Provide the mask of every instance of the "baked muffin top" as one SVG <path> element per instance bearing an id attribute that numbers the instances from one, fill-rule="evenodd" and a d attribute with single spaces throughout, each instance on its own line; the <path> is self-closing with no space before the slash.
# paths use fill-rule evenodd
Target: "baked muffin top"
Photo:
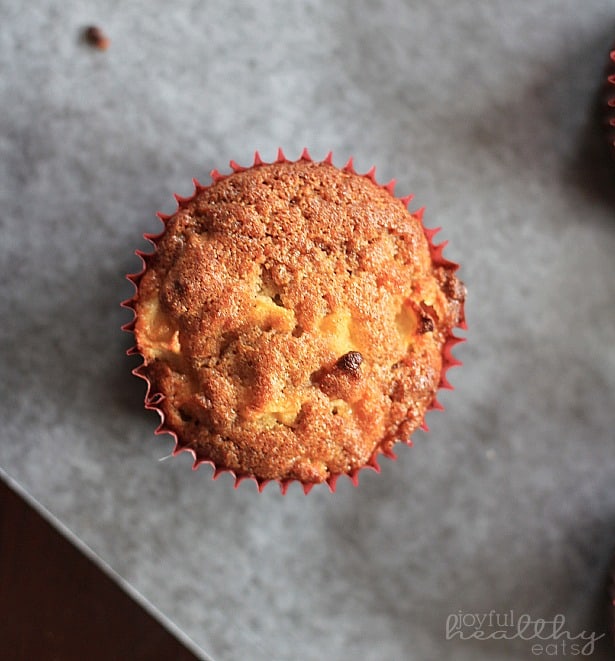
<path id="1" fill-rule="evenodd" d="M 216 466 L 259 481 L 296 479 L 308 485 L 356 471 L 419 427 L 441 381 L 444 346 L 454 327 L 463 322 L 464 289 L 450 263 L 434 264 L 421 220 L 407 210 L 405 204 L 369 178 L 329 164 L 302 160 L 258 165 L 216 180 L 210 187 L 202 187 L 170 217 L 152 255 L 144 255 L 145 267 L 134 299 L 136 344 L 145 361 L 139 371 L 150 382 L 149 398 L 163 414 L 163 428 L 177 436 L 178 447 L 192 449 L 198 462 L 209 460 Z"/>

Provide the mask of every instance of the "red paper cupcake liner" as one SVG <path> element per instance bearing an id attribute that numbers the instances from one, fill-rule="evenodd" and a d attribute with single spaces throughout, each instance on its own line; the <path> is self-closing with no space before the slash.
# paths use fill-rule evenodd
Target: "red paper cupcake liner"
<path id="1" fill-rule="evenodd" d="M 175 432 L 165 427 L 165 417 L 160 405 L 165 395 L 152 391 L 152 384 L 144 372 L 144 362 L 131 372 L 145 381 L 147 386 L 144 404 L 146 409 L 156 411 L 160 417 L 160 423 L 154 434 L 170 434 L 174 439 L 173 456 L 185 452 L 191 453 L 194 460 L 193 471 L 203 464 L 212 466 L 214 480 L 224 473 L 229 473 L 233 476 L 235 489 L 245 480 L 254 481 L 260 493 L 269 482 L 277 482 L 283 495 L 291 484 L 299 481 L 305 494 L 309 493 L 316 483 L 303 483 L 294 478 L 278 480 L 264 479 L 248 475 L 237 475 L 233 470 L 216 466 L 213 461 L 198 457 L 194 448 L 182 443 Z M 130 298 L 122 302 L 121 306 L 133 311 L 134 316 L 133 320 L 122 326 L 122 330 L 134 333 L 136 318 L 136 306 L 139 283 L 147 268 L 147 258 L 155 252 L 158 240 L 165 234 L 167 221 L 175 214 L 165 214 L 158 212 L 157 216 L 165 226 L 159 234 L 144 234 L 144 238 L 152 244 L 154 251 L 148 254 L 138 249 L 135 254 L 142 260 L 142 267 L 139 272 L 127 275 L 127 279 L 135 286 L 135 294 Z M 392 450 L 377 447 L 366 464 L 347 473 L 334 474 L 325 479 L 330 491 L 335 493 L 338 477 L 347 476 L 354 486 L 358 486 L 360 472 L 369 469 L 379 472 L 378 456 L 382 455 L 392 460 L 398 458 Z M 448 240 L 436 245 L 433 240 L 441 228 L 427 229 L 423 223 L 424 207 L 410 213 L 420 221 L 430 249 L 431 258 L 435 265 L 445 267 L 455 271 L 459 268 L 458 264 L 445 258 L 443 252 Z M 454 389 L 445 376 L 449 369 L 462 364 L 452 353 L 453 347 L 465 341 L 465 337 L 458 337 L 451 334 L 444 344 L 442 355 L 443 361 L 440 381 L 438 389 Z M 407 209 L 414 195 L 399 197 L 394 195 L 395 179 L 383 185 L 375 180 L 375 166 L 362 175 L 356 172 L 352 156 L 340 170 L 365 177 L 394 197 L 401 200 Z M 212 185 L 238 172 L 267 164 L 256 151 L 252 166 L 244 167 L 232 160 L 230 162 L 231 174 L 222 174 L 216 168 L 211 173 Z M 193 179 L 195 190 L 191 196 L 185 197 L 174 194 L 178 206 L 176 211 L 192 201 L 196 195 L 208 187 Z M 291 162 L 280 148 L 272 164 Z M 445 410 L 437 398 L 437 392 L 426 412 L 433 410 Z M 297 160 L 315 162 L 306 148 Z M 462 305 L 459 328 L 465 331 L 467 327 Z M 315 161 L 333 165 L 333 155 L 330 151 L 322 161 Z M 127 351 L 127 355 L 141 355 L 136 345 Z M 429 431 L 424 418 L 420 428 Z M 412 439 L 400 441 L 406 445 L 412 446 Z"/>
<path id="2" fill-rule="evenodd" d="M 609 56 L 609 63 L 607 67 L 605 103 L 606 104 L 605 113 L 605 120 L 608 144 L 611 150 L 612 155 L 615 156 L 615 50 L 611 50 Z"/>

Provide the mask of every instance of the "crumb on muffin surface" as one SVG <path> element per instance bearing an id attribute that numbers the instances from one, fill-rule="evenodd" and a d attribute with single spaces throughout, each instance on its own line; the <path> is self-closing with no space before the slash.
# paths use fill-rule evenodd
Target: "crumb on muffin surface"
<path id="1" fill-rule="evenodd" d="M 449 267 L 434 265 L 420 220 L 407 211 L 403 203 L 367 178 L 323 163 L 300 161 L 261 165 L 234 173 L 201 190 L 169 219 L 152 255 L 145 256 L 146 268 L 135 295 L 135 338 L 145 362 L 141 370 L 151 384 L 151 392 L 165 395 L 158 406 L 164 414 L 164 428 L 177 434 L 179 446 L 192 448 L 198 460 L 211 460 L 216 466 L 261 479 L 294 479 L 313 484 L 366 465 L 376 451 L 386 451 L 419 427 L 441 381 L 443 345 L 463 318 L 464 288 Z"/>

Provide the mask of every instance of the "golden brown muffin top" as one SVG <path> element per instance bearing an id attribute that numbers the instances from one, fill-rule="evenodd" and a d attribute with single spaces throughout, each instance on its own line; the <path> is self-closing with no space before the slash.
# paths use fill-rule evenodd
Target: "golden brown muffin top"
<path id="1" fill-rule="evenodd" d="M 216 181 L 179 205 L 151 256 L 145 256 L 146 267 L 135 298 L 137 348 L 145 359 L 141 371 L 151 384 L 149 397 L 161 392 L 164 428 L 176 434 L 179 447 L 192 448 L 198 461 L 210 460 L 218 467 L 262 481 L 297 479 L 305 484 L 321 482 L 339 474 L 348 474 L 367 464 L 377 452 L 387 452 L 396 441 L 406 439 L 420 425 L 440 383 L 443 346 L 463 317 L 464 289 L 449 265 L 435 266 L 420 219 L 408 212 L 404 203 L 366 177 L 323 163 L 300 160 L 252 167 Z"/>

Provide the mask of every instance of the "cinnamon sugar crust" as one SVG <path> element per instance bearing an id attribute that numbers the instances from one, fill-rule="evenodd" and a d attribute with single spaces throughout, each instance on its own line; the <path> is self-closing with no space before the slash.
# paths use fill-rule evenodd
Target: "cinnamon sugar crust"
<path id="1" fill-rule="evenodd" d="M 145 257 L 146 266 L 134 301 L 136 346 L 145 359 L 141 372 L 151 383 L 150 395 L 161 393 L 164 428 L 177 434 L 179 446 L 192 448 L 198 460 L 207 460 L 240 476 L 317 483 L 366 465 L 376 452 L 387 451 L 398 441 L 404 441 L 419 427 L 441 381 L 443 346 L 463 317 L 465 289 L 449 266 L 434 266 L 420 220 L 399 200 L 367 178 L 329 165 L 304 161 L 255 166 L 219 180 L 184 203 L 170 219 L 153 255 Z"/>

